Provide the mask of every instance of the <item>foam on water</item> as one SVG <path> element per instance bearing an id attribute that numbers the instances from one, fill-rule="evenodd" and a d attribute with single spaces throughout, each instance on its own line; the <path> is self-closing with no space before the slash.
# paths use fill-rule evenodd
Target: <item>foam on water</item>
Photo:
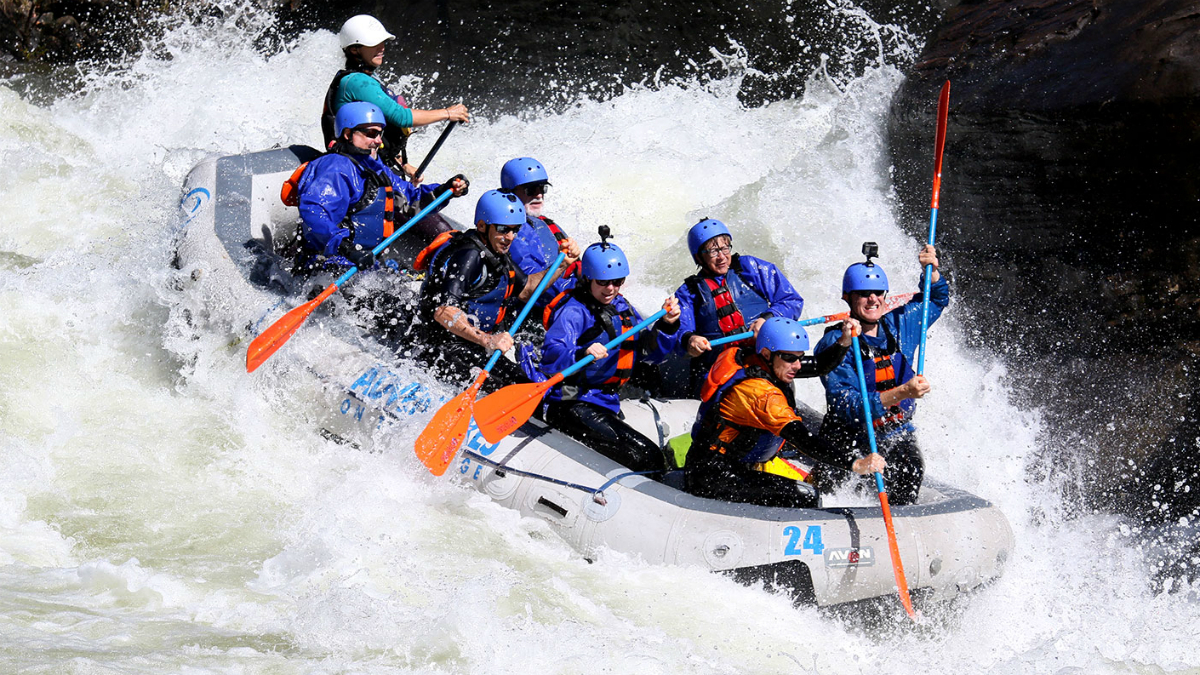
<path id="1" fill-rule="evenodd" d="M 286 52 L 264 56 L 249 46 L 254 36 L 229 24 L 173 28 L 163 45 L 170 59 L 143 56 L 122 72 L 90 75 L 82 91 L 41 108 L 0 86 L 0 557 L 0 660 L 6 670 L 158 672 L 852 672 L 1170 672 L 1199 667 L 1195 592 L 1153 593 L 1139 552 L 1108 516 L 1069 519 L 1057 476 L 1031 473 L 1041 419 L 1011 399 L 1005 381 L 1022 376 L 1019 366 L 964 348 L 955 305 L 931 334 L 929 372 L 937 392 L 922 405 L 920 423 L 930 474 L 996 501 L 1010 519 L 1019 542 L 1004 578 L 970 597 L 930 610 L 930 624 L 913 632 L 890 604 L 875 621 L 790 606 L 789 600 L 695 569 L 652 566 L 612 551 L 587 564 L 540 521 L 527 520 L 450 481 L 430 477 L 409 452 L 420 423 L 387 432 L 391 451 L 372 455 L 324 439 L 315 422 L 329 401 L 319 381 L 299 367 L 295 352 L 320 347 L 319 330 L 302 331 L 275 365 L 251 377 L 243 373 L 244 344 L 231 344 L 228 324 L 195 334 L 170 307 L 199 301 L 174 287 L 169 265 L 180 183 L 200 158 L 320 139 L 314 116 L 329 75 L 340 65 L 333 34 L 305 34 Z M 902 76 L 885 60 L 852 77 L 813 76 L 803 98 L 746 110 L 737 102 L 737 57 L 727 77 L 710 82 L 636 86 L 610 101 L 581 101 L 563 112 L 486 119 L 456 131 L 430 171 L 436 177 L 463 171 L 485 190 L 508 157 L 533 153 L 554 177 L 548 212 L 584 240 L 600 224 L 611 225 L 639 273 L 628 293 L 642 307 L 656 305 L 691 269 L 682 243 L 685 226 L 706 215 L 734 223 L 739 250 L 781 261 L 815 314 L 838 310 L 839 275 L 865 238 L 879 242 L 894 284 L 917 283 L 916 245 L 896 224 L 883 131 L 889 101 Z M 450 215 L 469 219 L 470 199 L 451 204 Z M 875 45 L 879 28 L 846 39 Z M 419 155 L 433 140 L 427 133 L 413 142 Z M 819 401 L 819 385 L 809 382 L 804 395 Z"/>

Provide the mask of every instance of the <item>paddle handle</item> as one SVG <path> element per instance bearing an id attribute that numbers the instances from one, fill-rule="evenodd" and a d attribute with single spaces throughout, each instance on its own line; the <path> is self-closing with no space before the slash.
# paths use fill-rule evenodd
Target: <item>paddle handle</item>
<path id="1" fill-rule="evenodd" d="M 413 178 L 421 177 L 433 158 L 439 150 L 447 138 L 450 133 L 458 123 L 452 120 L 445 128 L 439 136 L 435 143 L 417 169 Z"/>
<path id="2" fill-rule="evenodd" d="M 710 346 L 714 347 L 732 342 L 736 342 L 742 340 L 755 336 L 753 331 L 746 331 L 744 332 L 720 338 L 714 339 L 709 341 Z"/>
<path id="3" fill-rule="evenodd" d="M 935 140 L 935 165 L 933 181 L 929 232 L 927 241 L 928 245 L 935 245 L 936 231 L 942 173 L 943 155 L 947 128 L 950 81 L 944 83 L 939 96 L 937 130 Z M 932 265 L 926 265 L 924 271 L 921 335 L 916 374 L 923 374 L 927 343 L 927 333 L 929 322 L 929 310 L 931 287 Z"/>
<path id="4" fill-rule="evenodd" d="M 560 252 L 546 272 L 518 315 L 510 332 L 515 334 L 520 328 L 538 299 L 550 283 L 553 273 L 562 264 L 566 257 L 566 252 Z M 485 366 L 484 371 L 489 372 L 496 364 L 502 354 L 501 350 L 496 349 Z"/>
<path id="5" fill-rule="evenodd" d="M 643 330 L 667 314 L 667 309 L 662 309 L 618 336 L 604 345 L 606 350 L 610 350 L 616 347 L 627 338 Z M 582 369 L 595 360 L 595 356 L 589 355 L 551 378 L 556 383 Z"/>

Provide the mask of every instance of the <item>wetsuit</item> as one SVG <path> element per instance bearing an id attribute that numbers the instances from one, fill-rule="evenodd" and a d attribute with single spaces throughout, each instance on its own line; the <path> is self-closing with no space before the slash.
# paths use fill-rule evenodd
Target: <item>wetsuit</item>
<path id="1" fill-rule="evenodd" d="M 869 403 L 871 407 L 878 450 L 889 463 L 883 474 L 893 504 L 909 504 L 917 501 L 924 472 L 923 457 L 914 437 L 915 429 L 911 421 L 917 402 L 909 398 L 885 410 L 879 393 L 907 383 L 915 374 L 915 352 L 920 342 L 922 295 L 918 294 L 909 303 L 882 316 L 876 336 L 865 334 L 859 338 Z M 838 367 L 823 377 L 828 408 L 819 434 L 834 443 L 850 448 L 861 457 L 869 451 L 863 419 L 863 404 L 852 353 L 847 354 Z M 949 302 L 949 285 L 944 277 L 931 285 L 929 323 L 935 323 Z M 833 485 L 850 477 L 823 469 L 814 473 L 819 485 Z M 828 349 L 836 339 L 836 334 L 827 332 L 814 350 L 817 355 Z"/>
<path id="2" fill-rule="evenodd" d="M 486 348 L 456 336 L 433 318 L 438 307 L 446 306 L 458 308 L 468 315 L 459 321 L 471 321 L 479 330 L 490 333 L 505 330 L 519 311 L 519 295 L 526 282 L 526 276 L 514 265 L 507 254 L 498 254 L 491 250 L 476 229 L 456 234 L 434 255 L 420 293 L 418 322 L 414 329 L 413 352 L 426 362 L 441 379 L 465 382 L 471 378 L 471 368 L 483 368 L 491 354 Z M 493 369 L 485 385 L 487 392 L 508 384 L 528 381 L 518 365 L 502 357 Z"/>
<path id="3" fill-rule="evenodd" d="M 605 358 L 594 362 L 550 390 L 546 396 L 545 417 L 547 423 L 634 471 L 653 471 L 665 469 L 664 454 L 660 447 L 624 422 L 620 407 L 619 390 L 629 379 L 637 362 L 657 363 L 666 358 L 676 347 L 680 325 L 660 319 L 656 324 L 625 341 Z M 597 342 L 605 344 L 642 320 L 641 315 L 619 294 L 607 305 L 600 303 L 583 287 L 579 287 L 561 304 L 553 308 L 542 353 L 542 372 L 547 375 L 557 373 L 587 356 L 587 348 Z"/>
<path id="4" fill-rule="evenodd" d="M 811 434 L 796 411 L 793 387 L 778 380 L 762 357 L 742 349 L 722 352 L 703 388 L 704 397 L 692 431 L 692 443 L 685 466 L 685 485 L 688 492 L 704 497 L 757 505 L 799 508 L 817 506 L 818 494 L 812 485 L 762 471 L 762 464 L 771 460 L 787 445 L 814 460 L 848 470 L 856 459 L 854 455 Z M 834 368 L 848 349 L 838 346 L 821 357 L 803 356 L 801 369 L 796 377 L 815 377 Z"/>
<path id="5" fill-rule="evenodd" d="M 799 320 L 803 307 L 803 300 L 776 265 L 753 256 L 735 254 L 732 258 L 728 274 L 714 275 L 705 269 L 685 280 L 675 293 L 681 304 L 681 326 L 684 333 L 680 341 L 680 351 L 686 352 L 691 335 L 699 335 L 710 340 L 745 331 L 755 319 L 775 316 Z M 697 396 L 706 375 L 720 352 L 735 345 L 728 345 L 710 351 L 690 360 L 690 391 Z"/>

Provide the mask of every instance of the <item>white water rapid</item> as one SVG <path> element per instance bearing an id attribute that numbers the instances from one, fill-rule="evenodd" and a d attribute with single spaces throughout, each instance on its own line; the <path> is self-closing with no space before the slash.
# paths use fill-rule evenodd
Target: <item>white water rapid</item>
<path id="1" fill-rule="evenodd" d="M 1000 504 L 1018 543 L 1002 579 L 971 595 L 927 611 L 927 624 L 913 630 L 901 612 L 885 611 L 874 620 L 791 605 L 789 600 L 702 570 L 655 566 L 610 551 L 589 564 L 539 521 L 521 518 L 453 480 L 430 477 L 410 452 L 424 418 L 391 433 L 388 452 L 368 454 L 325 439 L 311 420 L 323 401 L 317 383 L 283 366 L 246 375 L 243 345 L 228 345 L 228 330 L 193 338 L 171 307 L 186 299 L 173 285 L 170 263 L 183 177 L 200 159 L 293 143 L 319 144 L 319 101 L 340 60 L 334 34 L 303 34 L 286 52 L 264 55 L 252 49 L 246 22 L 172 28 L 161 48 L 115 73 L 85 73 L 80 90 L 35 99 L 11 82 L 0 87 L 0 671 L 42 673 L 1009 673 L 1200 673 L 1200 609 L 1193 589 L 1156 594 L 1139 552 L 1111 516 L 1069 517 L 1057 476 L 1038 474 L 1033 461 L 1042 429 L 1038 413 L 1011 399 L 1006 382 L 1023 376 L 995 356 L 968 351 L 954 304 L 932 333 L 928 374 L 935 387 L 918 416 L 929 474 Z M 533 154 L 548 167 L 554 184 L 546 212 L 586 242 L 599 224 L 611 225 L 636 270 L 627 293 L 640 307 L 654 307 L 690 271 L 682 234 L 699 216 L 717 217 L 735 226 L 738 249 L 778 261 L 807 300 L 808 315 L 840 311 L 840 274 L 865 240 L 878 241 L 894 285 L 917 285 L 916 243 L 895 222 L 884 130 L 889 100 L 903 77 L 887 55 L 855 77 L 813 76 L 802 98 L 749 109 L 739 103 L 737 58 L 726 77 L 705 83 L 641 84 L 606 102 L 583 100 L 563 112 L 484 117 L 454 133 L 429 171 L 436 179 L 463 171 L 479 193 L 496 183 L 504 159 Z M 862 25 L 846 41 L 875 50 L 879 26 Z M 468 221 L 473 198 L 451 204 L 448 215 Z M 427 132 L 412 141 L 419 158 L 436 135 Z M 819 401 L 819 384 L 808 383 L 805 397 Z"/>

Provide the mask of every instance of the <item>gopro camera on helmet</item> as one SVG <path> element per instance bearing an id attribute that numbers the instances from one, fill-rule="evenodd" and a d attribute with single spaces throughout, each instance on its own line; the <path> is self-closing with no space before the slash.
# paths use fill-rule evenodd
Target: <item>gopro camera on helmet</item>
<path id="1" fill-rule="evenodd" d="M 878 248 L 878 244 L 875 242 L 864 242 L 862 246 L 862 252 L 864 256 L 866 256 L 868 264 L 870 263 L 872 258 L 879 257 Z"/>

